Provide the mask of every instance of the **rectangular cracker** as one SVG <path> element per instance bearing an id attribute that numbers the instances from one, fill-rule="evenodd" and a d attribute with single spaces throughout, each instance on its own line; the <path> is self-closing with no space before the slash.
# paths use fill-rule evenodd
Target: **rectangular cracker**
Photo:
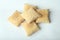
<path id="1" fill-rule="evenodd" d="M 37 9 L 37 12 L 42 15 L 41 17 L 37 18 L 36 23 L 43 23 L 41 22 L 45 23 L 49 23 L 48 11 L 49 13 L 48 9 L 43 9 L 41 10 Z"/>
<path id="2" fill-rule="evenodd" d="M 28 9 L 31 8 L 37 9 L 37 6 L 34 6 L 26 3 L 24 6 L 24 11 L 30 10 Z"/>
<path id="3" fill-rule="evenodd" d="M 29 36 L 33 34 L 34 33 L 39 30 L 39 28 L 36 24 L 35 22 L 30 23 L 24 22 L 20 25 L 22 25 L 26 32 L 27 36 Z"/>
<path id="4" fill-rule="evenodd" d="M 32 8 L 30 8 L 27 12 L 23 12 L 22 17 L 27 21 L 25 22 L 30 23 L 39 17 L 41 16 Z"/>
<path id="5" fill-rule="evenodd" d="M 14 15 L 9 16 L 8 20 L 13 24 L 17 26 L 18 26 L 22 23 L 21 22 L 25 21 L 24 20 L 21 15 L 21 12 L 20 12 L 16 10 L 13 14 Z"/>

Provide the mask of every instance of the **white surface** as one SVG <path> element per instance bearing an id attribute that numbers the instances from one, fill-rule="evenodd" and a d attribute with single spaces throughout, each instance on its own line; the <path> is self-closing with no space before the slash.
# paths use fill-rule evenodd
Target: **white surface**
<path id="1" fill-rule="evenodd" d="M 0 0 L 0 40 L 60 40 L 60 23 L 59 25 L 60 21 L 60 0 Z M 39 8 L 43 9 L 47 9 L 45 8 L 50 9 L 51 13 L 50 12 L 51 23 L 49 24 L 44 23 L 40 24 L 41 30 L 40 30 L 31 36 L 29 37 L 26 36 L 22 27 L 23 26 L 17 27 L 16 27 L 12 24 L 9 22 L 7 21 L 9 20 L 7 20 L 10 15 L 16 10 L 22 11 L 23 9 L 24 2 L 25 3 L 29 3 L 30 4 L 39 6 Z"/>

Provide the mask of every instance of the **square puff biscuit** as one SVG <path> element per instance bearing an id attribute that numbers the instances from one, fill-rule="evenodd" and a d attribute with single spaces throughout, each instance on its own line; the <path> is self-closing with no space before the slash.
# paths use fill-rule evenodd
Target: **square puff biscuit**
<path id="1" fill-rule="evenodd" d="M 37 6 L 34 6 L 26 3 L 25 5 L 24 3 L 24 11 L 30 10 L 28 9 L 31 8 L 37 9 Z"/>
<path id="2" fill-rule="evenodd" d="M 36 23 L 42 23 L 40 22 L 49 23 L 49 19 L 48 14 L 49 13 L 48 9 L 45 9 L 41 10 L 37 9 L 37 12 L 42 15 L 41 17 L 37 18 Z"/>
<path id="3" fill-rule="evenodd" d="M 23 20 L 24 22 L 24 19 L 22 17 L 20 12 L 16 10 L 13 14 L 14 15 L 11 15 L 8 19 L 11 23 L 17 26 L 19 26 L 20 25 Z"/>
<path id="4" fill-rule="evenodd" d="M 21 24 L 23 27 L 28 37 L 29 36 L 31 35 L 39 30 L 39 28 L 35 22 L 29 23 L 27 23 L 26 21 Z"/>
<path id="5" fill-rule="evenodd" d="M 30 23 L 39 17 L 41 16 L 32 8 L 29 9 L 29 10 L 22 13 L 22 17 L 25 19 L 27 23 Z"/>

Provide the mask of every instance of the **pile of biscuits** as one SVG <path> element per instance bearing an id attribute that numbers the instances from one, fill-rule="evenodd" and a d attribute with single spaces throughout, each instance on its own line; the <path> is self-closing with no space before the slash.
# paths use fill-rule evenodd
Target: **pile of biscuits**
<path id="1" fill-rule="evenodd" d="M 47 9 L 38 9 L 38 7 L 37 6 L 33 6 L 29 4 L 25 4 L 24 7 L 24 8 L 23 12 L 21 12 L 17 10 L 12 14 L 14 15 L 9 16 L 8 20 L 13 24 L 17 26 L 22 25 L 22 26 L 25 30 L 26 34 L 29 36 L 36 32 L 40 29 L 37 24 L 40 23 L 49 23 L 49 10 Z"/>

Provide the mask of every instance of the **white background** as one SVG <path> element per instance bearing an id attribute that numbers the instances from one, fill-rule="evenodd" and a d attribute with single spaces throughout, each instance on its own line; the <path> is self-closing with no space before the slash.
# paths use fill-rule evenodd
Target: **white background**
<path id="1" fill-rule="evenodd" d="M 0 40 L 60 40 L 60 0 L 0 0 Z M 26 36 L 24 29 L 23 30 L 22 26 L 18 27 L 15 26 L 8 21 L 8 17 L 13 14 L 14 11 L 17 10 L 21 11 L 22 13 L 24 3 L 26 3 L 39 6 L 39 8 L 44 9 L 50 9 L 51 13 L 50 14 L 51 23 L 47 24 L 49 23 L 45 23 L 39 24 L 41 28 L 41 30 L 40 30 L 31 36 L 30 37 Z"/>

